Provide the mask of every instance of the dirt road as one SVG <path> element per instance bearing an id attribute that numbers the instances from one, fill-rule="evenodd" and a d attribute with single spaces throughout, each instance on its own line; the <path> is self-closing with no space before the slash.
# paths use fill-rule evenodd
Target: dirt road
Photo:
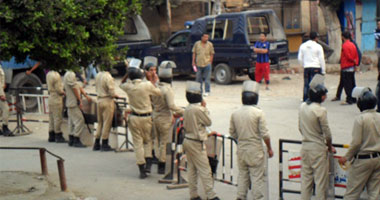
<path id="1" fill-rule="evenodd" d="M 11 138 L 0 137 L 0 146 L 43 146 L 66 159 L 65 163 L 67 180 L 70 190 L 78 196 L 85 197 L 95 197 L 99 200 L 117 200 L 122 199 L 141 200 L 145 199 L 164 200 L 182 200 L 189 199 L 188 189 L 172 190 L 167 190 L 165 185 L 156 183 L 160 177 L 155 173 L 145 180 L 138 179 L 138 171 L 133 153 L 93 152 L 91 148 L 82 149 L 70 148 L 65 144 L 55 144 L 47 142 L 47 124 L 32 123 L 25 124 L 35 132 L 31 135 Z M 275 154 L 273 158 L 269 160 L 269 173 L 270 199 L 278 199 L 278 173 L 279 169 L 278 160 L 278 142 L 280 138 L 300 140 L 301 136 L 298 130 L 298 109 L 301 102 L 303 83 L 302 74 L 295 74 L 287 75 L 275 74 L 271 76 L 272 80 L 269 91 L 261 88 L 259 105 L 265 112 Z M 243 77 L 229 85 L 217 85 L 213 83 L 211 89 L 211 96 L 206 98 L 213 122 L 211 129 L 224 134 L 228 134 L 230 114 L 241 106 L 241 89 L 242 81 L 249 78 Z M 342 106 L 337 102 L 329 101 L 334 97 L 339 79 L 339 75 L 326 75 L 326 85 L 329 91 L 328 100 L 323 104 L 328 110 L 328 115 L 334 143 L 345 144 L 349 143 L 351 139 L 351 133 L 354 117 L 360 113 L 356 105 Z M 40 171 L 38 152 L 14 151 L 0 150 L 0 171 L 19 171 L 36 172 Z M 363 73 L 358 73 L 356 77 L 358 86 L 369 86 L 375 89 L 377 72 L 371 71 Z M 174 80 L 173 86 L 176 96 L 176 103 L 181 106 L 186 106 L 185 91 L 186 80 Z M 235 199 L 236 187 L 216 182 L 215 186 L 217 194 L 223 199 Z M 56 161 L 52 157 L 48 157 L 48 164 L 50 176 L 58 185 Z M 85 89 L 93 92 L 93 85 Z M 126 96 L 119 88 L 118 93 Z M 287 76 L 291 80 L 282 80 Z M 38 116 L 38 118 L 46 118 L 46 116 Z M 156 172 L 155 166 L 152 171 Z M 13 128 L 14 124 L 9 125 Z"/>

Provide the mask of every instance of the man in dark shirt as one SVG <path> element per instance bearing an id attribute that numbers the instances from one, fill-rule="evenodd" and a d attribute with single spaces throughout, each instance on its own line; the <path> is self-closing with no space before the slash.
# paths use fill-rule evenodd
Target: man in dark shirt
<path id="1" fill-rule="evenodd" d="M 270 71 L 269 54 L 269 50 L 270 44 L 266 39 L 266 33 L 261 33 L 260 36 L 260 41 L 255 42 L 254 51 L 257 55 L 255 70 L 255 80 L 260 83 L 261 83 L 263 77 L 263 75 L 266 83 L 266 88 L 268 91 L 269 87 L 268 87 L 270 80 L 270 76 L 269 78 Z"/>

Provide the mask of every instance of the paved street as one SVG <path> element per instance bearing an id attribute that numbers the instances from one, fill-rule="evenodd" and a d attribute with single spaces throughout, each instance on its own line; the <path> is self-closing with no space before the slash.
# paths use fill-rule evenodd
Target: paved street
<path id="1" fill-rule="evenodd" d="M 32 146 L 45 147 L 49 150 L 64 158 L 68 185 L 70 190 L 78 196 L 85 197 L 95 197 L 99 200 L 119 200 L 123 199 L 140 200 L 144 199 L 167 200 L 182 200 L 189 199 L 188 189 L 167 190 L 165 185 L 156 183 L 160 177 L 156 173 L 156 165 L 153 169 L 153 174 L 144 180 L 138 179 L 138 169 L 135 163 L 134 153 L 93 152 L 91 148 L 82 149 L 70 148 L 65 144 L 47 143 L 48 124 L 32 123 L 25 123 L 29 128 L 33 130 L 33 134 L 27 136 L 8 138 L 0 137 L 0 146 Z M 298 130 L 298 108 L 301 102 L 303 83 L 302 74 L 273 74 L 269 92 L 262 87 L 260 95 L 259 105 L 265 112 L 272 143 L 275 154 L 273 158 L 269 160 L 269 183 L 270 199 L 278 199 L 278 172 L 279 168 L 278 161 L 278 139 L 291 139 L 300 140 L 301 136 Z M 229 122 L 231 113 L 241 106 L 241 83 L 248 77 L 242 77 L 231 85 L 217 85 L 213 83 L 211 89 L 211 96 L 206 98 L 213 122 L 211 129 L 228 135 Z M 354 117 L 360 113 L 356 105 L 346 106 L 341 106 L 339 102 L 330 102 L 335 95 L 339 79 L 339 75 L 326 75 L 326 85 L 329 91 L 327 101 L 323 105 L 328 108 L 328 116 L 334 143 L 345 144 L 349 143 L 351 139 L 351 133 Z M 0 171 L 18 171 L 39 172 L 40 168 L 38 152 L 22 151 L 9 151 L 1 150 L 0 157 Z M 236 187 L 216 182 L 215 188 L 218 195 L 221 199 L 234 200 L 236 193 Z M 377 72 L 371 71 L 363 73 L 357 73 L 357 86 L 369 86 L 375 89 Z M 181 106 L 186 106 L 185 91 L 186 83 L 184 79 L 176 79 L 173 84 L 176 96 L 176 103 Z M 48 157 L 48 165 L 50 176 L 58 182 L 55 158 Z M 117 93 L 127 96 L 119 88 Z M 86 90 L 93 91 L 93 86 L 89 86 Z M 284 77 L 290 77 L 291 80 L 283 80 Z M 40 118 L 48 118 L 45 116 L 36 116 Z M 15 125 L 11 123 L 9 127 L 13 128 Z M 31 118 L 27 114 L 26 118 Z M 342 100 L 345 97 L 343 93 Z"/>

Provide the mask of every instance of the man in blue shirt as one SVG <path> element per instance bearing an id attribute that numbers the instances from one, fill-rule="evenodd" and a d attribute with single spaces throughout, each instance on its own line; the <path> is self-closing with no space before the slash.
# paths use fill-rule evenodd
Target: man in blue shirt
<path id="1" fill-rule="evenodd" d="M 270 77 L 269 76 L 270 72 L 269 53 L 269 48 L 270 44 L 266 39 L 266 33 L 260 33 L 260 41 L 255 42 L 254 51 L 257 55 L 255 70 L 255 80 L 259 83 L 261 83 L 263 77 L 263 75 L 266 83 L 266 88 L 268 91 L 269 87 L 268 86 L 270 81 Z"/>

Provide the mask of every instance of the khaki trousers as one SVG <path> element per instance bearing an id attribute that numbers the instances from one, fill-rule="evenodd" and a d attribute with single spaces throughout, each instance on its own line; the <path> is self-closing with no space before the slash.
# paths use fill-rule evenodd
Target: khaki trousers
<path id="1" fill-rule="evenodd" d="M 152 119 L 149 115 L 149 117 L 141 117 L 133 115 L 130 115 L 128 122 L 129 130 L 131 131 L 133 142 L 136 159 L 136 162 L 138 165 L 145 164 L 145 158 L 152 158 Z"/>
<path id="2" fill-rule="evenodd" d="M 185 139 L 183 143 L 183 148 L 185 152 L 187 160 L 188 178 L 189 187 L 190 193 L 190 198 L 194 198 L 199 196 L 197 191 L 198 179 L 198 175 L 201 180 L 203 187 L 208 199 L 216 198 L 216 194 L 213 189 L 214 184 L 210 166 L 207 155 L 205 144 L 196 141 L 192 141 L 187 139 Z"/>
<path id="3" fill-rule="evenodd" d="M 158 144 L 158 152 L 156 152 L 156 155 L 160 162 L 166 162 L 166 147 L 169 139 L 169 135 L 171 131 L 172 123 L 172 117 L 170 116 L 168 117 L 154 117 L 153 122 L 155 131 L 154 131 L 156 134 L 156 140 Z"/>
<path id="4" fill-rule="evenodd" d="M 316 199 L 321 200 L 325 200 L 327 196 L 328 182 L 328 171 L 329 167 L 328 162 L 327 151 L 310 150 L 306 150 L 302 149 L 301 152 L 301 159 L 302 157 L 301 164 L 302 168 L 301 169 L 301 200 L 310 200 L 312 195 L 313 184 L 315 181 L 316 189 L 315 193 L 316 195 Z"/>
<path id="5" fill-rule="evenodd" d="M 97 120 L 98 124 L 95 138 L 98 139 L 101 137 L 104 140 L 109 138 L 112 122 L 114 116 L 115 104 L 113 99 L 109 98 L 102 98 L 98 100 L 97 107 Z"/>
<path id="6" fill-rule="evenodd" d="M 265 169 L 265 165 L 264 158 L 265 160 L 265 155 L 263 151 L 256 151 L 253 149 L 249 149 L 247 150 L 238 150 L 237 154 L 238 156 L 238 167 L 239 169 L 237 198 L 244 200 L 248 199 L 247 198 L 247 194 L 249 187 L 252 182 L 252 191 L 253 199 L 258 200 L 264 200 L 265 188 L 265 184 L 266 182 L 264 176 Z"/>
<path id="7" fill-rule="evenodd" d="M 74 137 L 79 137 L 81 133 L 85 130 L 85 123 L 83 114 L 78 106 L 75 107 L 69 108 L 68 109 L 68 121 L 69 131 L 69 135 L 74 135 Z"/>
<path id="8" fill-rule="evenodd" d="M 63 104 L 57 104 L 53 105 L 49 104 L 49 132 L 53 131 L 56 133 L 62 133 L 61 129 L 61 125 L 63 120 L 63 113 L 62 115 L 63 109 Z"/>
<path id="9" fill-rule="evenodd" d="M 359 199 L 361 193 L 366 186 L 368 193 L 368 200 L 378 200 L 380 196 L 380 157 L 371 159 L 355 159 L 354 163 L 351 166 L 349 170 L 349 174 L 346 192 L 344 196 L 344 200 L 355 200 Z"/>
<path id="10" fill-rule="evenodd" d="M 2 121 L 3 125 L 8 125 L 9 117 L 9 109 L 8 102 L 6 101 L 1 101 L 0 99 L 0 112 L 2 113 L 0 113 L 2 117 Z"/>

